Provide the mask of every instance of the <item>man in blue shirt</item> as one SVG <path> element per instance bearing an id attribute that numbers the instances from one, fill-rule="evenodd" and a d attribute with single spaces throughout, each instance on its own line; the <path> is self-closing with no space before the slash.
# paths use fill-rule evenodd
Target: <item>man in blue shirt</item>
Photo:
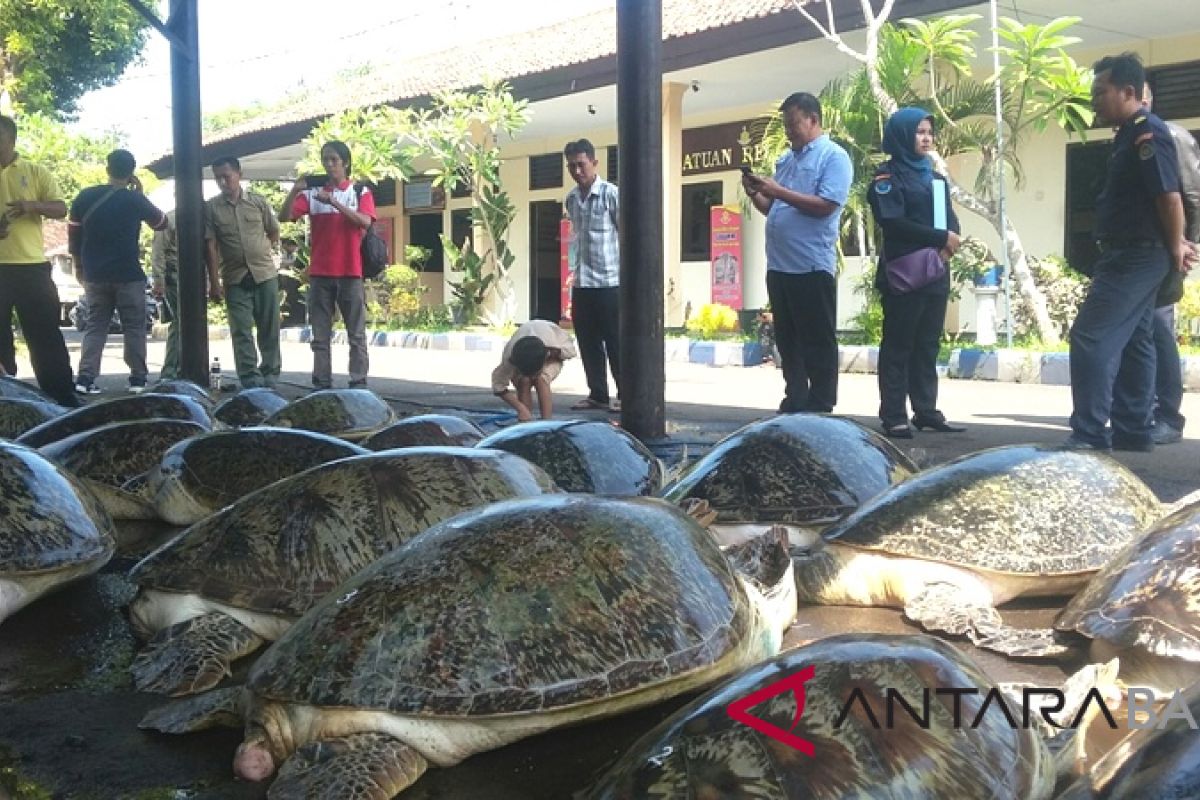
<path id="1" fill-rule="evenodd" d="M 1073 410 L 1070 420 L 1072 433 L 1063 446 L 1078 449 L 1152 451 L 1153 407 L 1156 358 L 1151 332 L 1156 294 L 1170 269 L 1186 271 L 1183 209 L 1176 149 L 1170 132 L 1160 119 L 1142 107 L 1145 72 L 1136 55 L 1128 53 L 1101 59 L 1093 66 L 1092 104 L 1101 121 L 1117 127 L 1105 183 L 1098 198 L 1095 231 L 1101 254 L 1093 270 L 1093 281 L 1070 333 L 1070 363 Z"/>
<path id="2" fill-rule="evenodd" d="M 831 412 L 837 400 L 838 350 L 836 335 L 836 272 L 839 219 L 854 176 L 848 153 L 823 133 L 820 101 L 810 93 L 797 92 L 785 99 L 780 108 L 791 149 L 778 159 L 773 179 L 748 173 L 743 178 L 743 186 L 757 210 L 766 215 L 767 287 L 785 384 L 785 396 L 779 407 L 780 412 Z"/>
<path id="3" fill-rule="evenodd" d="M 146 363 L 146 275 L 140 263 L 139 230 L 143 222 L 156 231 L 166 229 L 167 217 L 144 196 L 140 181 L 134 174 L 136 163 L 132 153 L 118 148 L 107 156 L 108 183 L 83 189 L 71 205 L 69 216 L 69 249 L 81 268 L 88 310 L 75 389 L 78 394 L 99 394 L 94 382 L 99 373 L 101 358 L 114 308 L 118 311 L 123 333 L 125 361 L 130 370 L 129 391 L 137 394 L 145 389 L 148 370 Z"/>

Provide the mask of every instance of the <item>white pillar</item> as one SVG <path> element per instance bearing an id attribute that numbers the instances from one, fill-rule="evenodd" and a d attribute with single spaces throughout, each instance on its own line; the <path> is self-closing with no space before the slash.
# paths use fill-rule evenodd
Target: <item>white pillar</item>
<path id="1" fill-rule="evenodd" d="M 993 345 L 997 342 L 996 333 L 996 317 L 997 297 L 1000 290 L 996 287 L 985 287 L 974 287 L 976 315 L 976 343 L 980 345 Z"/>

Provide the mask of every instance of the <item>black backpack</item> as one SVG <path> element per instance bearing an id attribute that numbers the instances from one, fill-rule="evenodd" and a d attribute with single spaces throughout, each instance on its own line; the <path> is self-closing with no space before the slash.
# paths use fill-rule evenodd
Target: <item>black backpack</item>
<path id="1" fill-rule="evenodd" d="M 381 275 L 389 261 L 387 245 L 376 232 L 373 223 L 363 234 L 360 245 L 360 250 L 363 280 L 373 279 Z M 356 198 L 361 198 L 362 184 L 355 184 L 355 190 Z"/>

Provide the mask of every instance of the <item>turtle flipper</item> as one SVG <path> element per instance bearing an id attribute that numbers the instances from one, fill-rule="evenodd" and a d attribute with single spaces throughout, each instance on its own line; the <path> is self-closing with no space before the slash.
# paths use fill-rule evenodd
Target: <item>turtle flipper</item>
<path id="1" fill-rule="evenodd" d="M 191 733 L 216 727 L 242 728 L 244 715 L 245 689 L 240 686 L 233 686 L 170 702 L 150 710 L 138 724 L 138 728 L 173 734 Z"/>
<path id="2" fill-rule="evenodd" d="M 135 659 L 131 668 L 137 689 L 175 696 L 199 693 L 214 687 L 230 672 L 230 665 L 233 661 L 254 651 L 264 642 L 262 638 L 230 616 L 220 613 L 209 613 L 160 630 Z"/>
<path id="3" fill-rule="evenodd" d="M 949 584 L 938 584 L 929 587 L 905 603 L 904 616 L 930 631 L 965 636 L 977 647 L 994 651 L 1010 657 L 1045 658 L 1071 653 L 1071 648 L 1060 643 L 1052 629 L 1031 629 L 1015 628 L 1004 623 L 998 611 L 993 607 L 972 597 L 960 587 Z"/>
<path id="4" fill-rule="evenodd" d="M 119 487 L 111 486 L 92 480 L 84 479 L 84 483 L 90 488 L 113 519 L 124 520 L 156 520 L 158 516 L 152 505 L 139 495 Z"/>
<path id="5" fill-rule="evenodd" d="M 389 800 L 414 783 L 427 770 L 428 762 L 421 754 L 398 739 L 379 733 L 361 733 L 339 738 L 312 742 L 301 747 L 285 762 L 267 796 L 269 800 L 306 800 L 310 798 L 337 798 L 341 800 Z"/>

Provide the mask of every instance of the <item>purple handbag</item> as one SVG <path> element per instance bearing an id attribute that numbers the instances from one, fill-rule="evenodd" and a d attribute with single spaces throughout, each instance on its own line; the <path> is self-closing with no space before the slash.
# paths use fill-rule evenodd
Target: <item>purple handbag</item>
<path id="1" fill-rule="evenodd" d="M 946 273 L 946 267 L 938 250 L 931 247 L 926 247 L 901 257 L 886 262 L 885 273 L 889 289 L 895 294 L 905 294 L 924 287 L 941 279 Z"/>

